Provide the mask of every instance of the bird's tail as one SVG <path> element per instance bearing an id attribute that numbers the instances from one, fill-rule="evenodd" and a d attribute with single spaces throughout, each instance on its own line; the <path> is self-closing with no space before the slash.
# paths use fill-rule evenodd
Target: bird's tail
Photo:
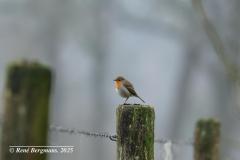
<path id="1" fill-rule="evenodd" d="M 137 95 L 135 96 L 140 99 L 144 104 L 145 102 L 142 98 Z"/>

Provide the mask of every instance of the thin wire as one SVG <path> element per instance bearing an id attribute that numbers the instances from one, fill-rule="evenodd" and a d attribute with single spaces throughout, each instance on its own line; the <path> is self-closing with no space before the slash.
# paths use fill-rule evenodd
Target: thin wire
<path id="1" fill-rule="evenodd" d="M 78 135 L 82 135 L 91 137 L 95 137 L 106 138 L 110 139 L 112 141 L 117 141 L 117 135 L 112 135 L 106 132 L 91 132 L 83 130 L 72 129 L 68 128 L 63 128 L 65 127 L 55 125 L 51 125 L 49 128 L 49 131 L 53 131 L 63 133 L 73 134 Z M 192 145 L 193 143 L 193 142 L 189 140 L 190 141 L 173 141 L 166 139 L 155 139 L 154 143 L 164 144 L 170 141 L 171 141 L 172 144 L 181 145 Z"/>
<path id="2" fill-rule="evenodd" d="M 117 140 L 117 136 L 116 135 L 112 135 L 108 133 L 104 132 L 92 132 L 81 130 L 67 128 L 61 127 L 63 126 L 52 125 L 49 127 L 49 131 L 53 131 L 58 132 L 71 134 L 82 135 L 91 137 L 95 137 L 106 138 L 110 139 L 111 141 L 115 141 Z"/>
<path id="3" fill-rule="evenodd" d="M 91 131 L 80 130 L 72 128 L 66 128 L 59 125 L 50 125 L 49 127 L 49 131 L 63 133 L 78 135 L 82 135 L 90 137 L 94 137 L 105 138 L 110 140 L 116 142 L 118 138 L 117 135 L 113 135 L 106 132 L 89 132 Z M 166 139 L 160 138 L 162 139 L 155 139 L 154 142 L 160 144 L 164 144 L 168 142 L 171 142 L 172 144 L 179 145 L 187 145 L 189 146 L 193 145 L 193 141 L 192 140 L 182 141 L 174 141 L 172 140 Z M 0 125 L 2 125 L 2 119 L 0 119 Z"/>

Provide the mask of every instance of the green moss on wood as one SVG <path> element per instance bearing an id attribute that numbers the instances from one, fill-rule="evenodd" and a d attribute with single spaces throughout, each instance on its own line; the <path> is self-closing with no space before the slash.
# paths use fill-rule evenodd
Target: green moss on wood
<path id="1" fill-rule="evenodd" d="M 153 108 L 148 106 L 149 105 L 120 105 L 117 109 L 117 134 L 118 138 L 117 145 L 118 160 L 153 160 L 154 158 L 154 121 L 155 117 L 154 110 Z"/>
<path id="2" fill-rule="evenodd" d="M 5 111 L 3 128 L 2 147 L 2 160 L 21 159 L 28 160 L 32 159 L 37 160 L 42 160 L 46 158 L 46 155 L 42 154 L 26 154 L 21 156 L 22 158 L 19 157 L 19 154 L 10 154 L 8 150 L 9 145 L 47 145 L 48 116 L 49 102 L 52 75 L 50 69 L 36 62 L 30 63 L 32 62 L 23 61 L 21 62 L 13 63 L 8 67 L 7 72 L 7 76 L 5 92 Z"/>
<path id="3" fill-rule="evenodd" d="M 194 156 L 195 160 L 219 160 L 219 149 L 220 129 L 220 123 L 217 121 L 213 119 L 202 119 L 197 122 L 195 130 L 195 135 L 194 152 Z"/>

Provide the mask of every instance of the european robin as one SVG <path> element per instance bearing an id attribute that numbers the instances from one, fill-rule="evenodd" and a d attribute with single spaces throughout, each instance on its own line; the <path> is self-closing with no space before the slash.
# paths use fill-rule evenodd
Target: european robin
<path id="1" fill-rule="evenodd" d="M 125 105 L 126 103 L 130 96 L 131 97 L 133 96 L 138 98 L 144 103 L 146 102 L 141 98 L 139 97 L 134 88 L 131 82 L 130 82 L 123 77 L 122 76 L 118 76 L 115 80 L 114 78 L 115 84 L 115 88 L 117 92 L 121 97 L 126 98 L 124 102 Z"/>

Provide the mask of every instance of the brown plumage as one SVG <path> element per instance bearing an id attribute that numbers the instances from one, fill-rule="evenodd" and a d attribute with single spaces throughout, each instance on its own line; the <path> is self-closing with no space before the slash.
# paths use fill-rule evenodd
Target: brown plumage
<path id="1" fill-rule="evenodd" d="M 129 97 L 134 96 L 138 98 L 144 103 L 146 102 L 141 98 L 139 97 L 134 88 L 131 82 L 130 82 L 123 77 L 122 76 L 118 76 L 115 80 L 114 78 L 115 84 L 115 88 L 117 92 L 118 92 L 120 96 L 126 98 L 125 102 L 123 103 L 125 104 Z"/>

